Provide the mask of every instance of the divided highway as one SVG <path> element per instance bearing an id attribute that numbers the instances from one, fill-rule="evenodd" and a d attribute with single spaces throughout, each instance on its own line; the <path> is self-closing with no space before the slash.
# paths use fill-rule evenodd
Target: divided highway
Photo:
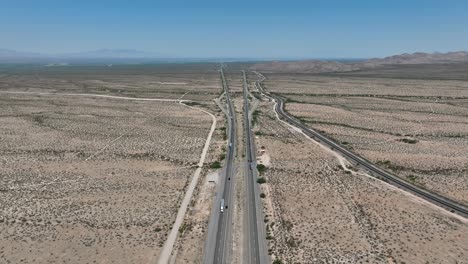
<path id="1" fill-rule="evenodd" d="M 247 238 L 248 245 L 247 248 L 248 254 L 244 256 L 246 263 L 258 264 L 269 263 L 269 259 L 266 248 L 265 231 L 265 227 L 263 217 L 262 207 L 259 195 L 259 188 L 257 183 L 256 152 L 251 129 L 251 117 L 249 113 L 248 87 L 245 73 L 243 70 L 243 85 L 244 107 L 244 126 L 245 130 L 246 152 L 245 177 L 246 175 L 246 200 L 247 226 L 244 230 L 244 234 Z"/>
<path id="2" fill-rule="evenodd" d="M 260 92 L 276 101 L 275 110 L 279 117 L 288 123 L 300 129 L 303 133 L 328 147 L 342 155 L 355 165 L 366 169 L 373 176 L 387 182 L 404 190 L 414 194 L 438 206 L 447 209 L 464 217 L 468 218 L 468 208 L 465 206 L 450 199 L 428 191 L 403 180 L 378 167 L 371 162 L 351 152 L 334 141 L 324 136 L 318 132 L 306 126 L 290 115 L 284 109 L 284 99 L 278 95 L 272 94 L 264 90 L 262 84 L 264 77 L 255 83 Z"/>
<path id="3" fill-rule="evenodd" d="M 232 209 L 231 205 L 233 189 L 232 191 L 232 184 L 235 174 L 234 160 L 236 151 L 236 125 L 234 108 L 226 80 L 224 74 L 222 67 L 220 73 L 227 105 L 228 135 L 228 141 L 226 161 L 219 179 L 216 197 L 211 211 L 208 229 L 208 235 L 206 243 L 203 263 L 210 264 L 215 264 L 230 263 L 231 254 L 232 228 Z"/>

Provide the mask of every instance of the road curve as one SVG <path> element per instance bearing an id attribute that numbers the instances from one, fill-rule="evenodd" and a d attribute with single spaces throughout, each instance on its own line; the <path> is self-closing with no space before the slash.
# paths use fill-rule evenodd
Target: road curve
<path id="1" fill-rule="evenodd" d="M 256 82 L 257 89 L 266 96 L 271 98 L 276 101 L 275 110 L 279 117 L 288 123 L 300 129 L 303 133 L 317 141 L 327 146 L 333 150 L 339 153 L 344 157 L 357 166 L 364 168 L 373 176 L 418 196 L 429 202 L 466 218 L 468 218 L 468 207 L 443 196 L 433 193 L 405 181 L 397 176 L 393 175 L 377 166 L 368 160 L 353 153 L 334 141 L 323 135 L 315 130 L 308 127 L 284 110 L 284 99 L 277 95 L 267 92 L 264 88 L 262 84 L 265 78 L 260 73 L 256 73 L 262 76 L 262 78 Z"/>

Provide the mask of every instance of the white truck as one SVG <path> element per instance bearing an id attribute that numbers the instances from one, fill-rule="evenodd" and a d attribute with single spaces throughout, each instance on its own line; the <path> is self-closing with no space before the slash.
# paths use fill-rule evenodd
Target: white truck
<path id="1" fill-rule="evenodd" d="M 224 199 L 221 200 L 220 212 L 223 213 L 224 212 L 225 204 Z"/>

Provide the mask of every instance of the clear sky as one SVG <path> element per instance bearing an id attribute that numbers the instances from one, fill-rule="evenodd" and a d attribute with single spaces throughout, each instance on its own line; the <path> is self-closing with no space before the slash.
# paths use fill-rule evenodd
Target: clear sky
<path id="1" fill-rule="evenodd" d="M 168 1 L 108 0 L 0 0 L 0 47 L 14 50 L 53 53 L 78 52 L 104 48 L 134 49 L 159 53 L 169 56 L 200 57 L 311 58 L 378 57 L 407 52 L 423 51 L 427 52 L 442 51 L 468 50 L 468 1 L 464 0 L 376 0 L 370 1 L 360 0 L 296 1 L 292 0 L 274 1 L 261 1 L 229 0 L 207 1 L 200 0 L 186 1 L 174 0 Z"/>

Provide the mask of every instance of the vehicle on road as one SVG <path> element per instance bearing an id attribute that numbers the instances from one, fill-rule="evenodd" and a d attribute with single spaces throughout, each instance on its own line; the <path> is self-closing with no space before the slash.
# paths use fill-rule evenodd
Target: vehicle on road
<path id="1" fill-rule="evenodd" d="M 224 211 L 225 206 L 224 203 L 225 203 L 223 198 L 221 201 L 220 212 L 223 213 Z"/>

